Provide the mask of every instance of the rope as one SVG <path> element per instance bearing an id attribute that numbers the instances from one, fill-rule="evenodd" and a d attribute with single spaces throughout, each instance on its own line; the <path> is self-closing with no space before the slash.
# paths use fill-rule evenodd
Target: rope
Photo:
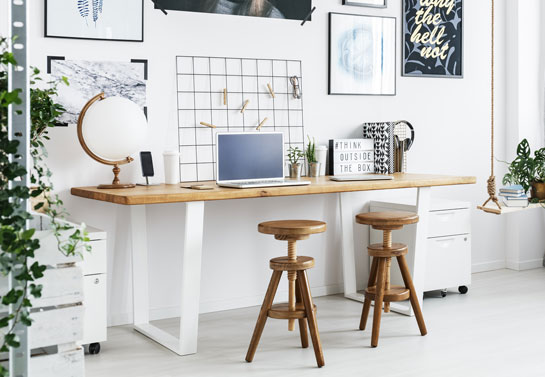
<path id="1" fill-rule="evenodd" d="M 487 182 L 487 189 L 489 197 L 481 207 L 485 207 L 489 202 L 493 202 L 502 211 L 496 194 L 497 190 L 495 173 L 494 169 L 495 155 L 494 151 L 495 143 L 495 0 L 491 0 L 491 162 L 491 174 Z"/>

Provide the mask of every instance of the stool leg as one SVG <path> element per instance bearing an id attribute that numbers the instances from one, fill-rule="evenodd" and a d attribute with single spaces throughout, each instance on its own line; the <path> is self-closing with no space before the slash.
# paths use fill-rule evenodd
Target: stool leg
<path id="1" fill-rule="evenodd" d="M 419 303 L 415 288 L 412 280 L 406 260 L 404 256 L 397 257 L 398 262 L 402 275 L 405 285 L 410 291 L 410 301 L 414 311 L 421 334 L 423 336 L 427 335 L 427 331 L 422 312 Z"/>
<path id="2" fill-rule="evenodd" d="M 365 298 L 361 317 L 360 321 L 360 325 L 359 330 L 365 330 L 366 325 L 369 314 L 371 304 L 371 300 Z M 373 257 L 368 284 L 368 288 L 376 284 L 377 272 L 378 262 L 378 258 Z"/>
<path id="3" fill-rule="evenodd" d="M 298 280 L 301 288 L 302 297 L 304 304 L 308 322 L 308 324 L 312 340 L 316 358 L 318 367 L 321 367 L 325 365 L 321 344 L 320 337 L 317 325 L 317 322 L 314 310 L 313 300 L 311 295 L 306 271 L 297 271 Z"/>
<path id="4" fill-rule="evenodd" d="M 268 312 L 272 305 L 279 283 L 283 271 L 273 271 L 271 279 L 263 302 L 249 347 L 246 357 L 246 362 L 252 362 L 261 336 L 268 316 Z"/>
<path id="5" fill-rule="evenodd" d="M 296 311 L 296 280 L 297 276 L 295 271 L 288 271 L 289 289 L 289 311 Z M 297 261 L 296 248 L 296 240 L 288 240 L 288 257 L 290 261 Z M 294 331 L 295 325 L 295 319 L 288 319 L 288 331 Z"/>
<path id="6" fill-rule="evenodd" d="M 385 285 L 385 290 L 390 290 L 391 284 L 390 285 L 391 273 L 390 275 L 391 267 L 391 258 L 387 258 L 386 261 L 386 266 Z M 389 314 L 390 310 L 390 302 L 385 302 L 384 305 L 384 312 Z"/>
<path id="7" fill-rule="evenodd" d="M 371 347 L 377 347 L 378 343 L 380 328 L 381 317 L 383 301 L 384 293 L 385 274 L 386 266 L 386 262 L 385 258 L 376 258 L 379 259 L 378 264 L 378 274 L 376 286 L 376 291 L 374 311 L 373 322 L 372 334 Z"/>
<path id="8" fill-rule="evenodd" d="M 298 320 L 302 348 L 308 348 L 309 345 L 308 340 L 307 323 L 306 318 L 303 318 Z M 301 294 L 300 280 L 297 280 L 296 293 L 296 302 L 299 303 L 303 303 L 302 299 Z"/>

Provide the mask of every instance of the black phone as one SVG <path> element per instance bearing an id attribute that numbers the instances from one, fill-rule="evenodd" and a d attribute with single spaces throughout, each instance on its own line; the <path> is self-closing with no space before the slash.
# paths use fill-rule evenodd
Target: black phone
<path id="1" fill-rule="evenodd" d="M 140 153 L 140 157 L 142 170 L 142 174 L 145 178 L 146 176 L 146 181 L 148 181 L 147 177 L 153 177 L 154 175 L 154 170 L 152 156 L 151 152 L 147 151 L 143 151 L 141 152 Z"/>

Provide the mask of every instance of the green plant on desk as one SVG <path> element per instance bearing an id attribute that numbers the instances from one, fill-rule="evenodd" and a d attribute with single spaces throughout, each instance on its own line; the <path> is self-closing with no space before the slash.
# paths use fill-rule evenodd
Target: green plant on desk
<path id="1" fill-rule="evenodd" d="M 503 179 L 503 184 L 520 184 L 526 192 L 532 187 L 532 199 L 545 200 L 543 196 L 545 187 L 545 147 L 535 151 L 532 157 L 530 145 L 527 139 L 523 139 L 517 147 L 517 157 L 509 165 L 508 172 Z"/>
<path id="2" fill-rule="evenodd" d="M 300 159 L 304 156 L 303 152 L 297 147 L 291 147 L 288 149 L 288 153 L 287 156 L 290 163 L 291 164 L 298 164 Z"/>
<path id="3" fill-rule="evenodd" d="M 311 142 L 311 138 L 307 135 L 308 141 L 307 147 L 305 153 L 308 163 L 314 163 L 318 162 L 316 157 L 315 142 L 314 137 Z"/>

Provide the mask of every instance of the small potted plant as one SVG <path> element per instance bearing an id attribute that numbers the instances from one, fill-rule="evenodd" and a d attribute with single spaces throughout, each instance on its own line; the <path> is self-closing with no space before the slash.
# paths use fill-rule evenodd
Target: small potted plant
<path id="1" fill-rule="evenodd" d="M 290 163 L 289 166 L 290 178 L 299 179 L 301 175 L 301 170 L 302 164 L 298 162 L 304 155 L 302 151 L 297 147 L 290 147 L 288 150 L 288 155 L 287 155 Z"/>
<path id="2" fill-rule="evenodd" d="M 307 147 L 305 153 L 308 165 L 308 175 L 311 177 L 318 177 L 320 172 L 320 164 L 317 160 L 316 153 L 316 147 L 314 137 L 311 142 L 311 138 L 307 135 L 308 141 Z"/>
<path id="3" fill-rule="evenodd" d="M 508 172 L 503 179 L 503 184 L 520 184 L 526 192 L 531 189 L 531 198 L 538 201 L 545 200 L 545 148 L 534 151 L 534 155 L 532 158 L 529 142 L 525 139 L 517 146 L 517 157 L 509 164 Z"/>

